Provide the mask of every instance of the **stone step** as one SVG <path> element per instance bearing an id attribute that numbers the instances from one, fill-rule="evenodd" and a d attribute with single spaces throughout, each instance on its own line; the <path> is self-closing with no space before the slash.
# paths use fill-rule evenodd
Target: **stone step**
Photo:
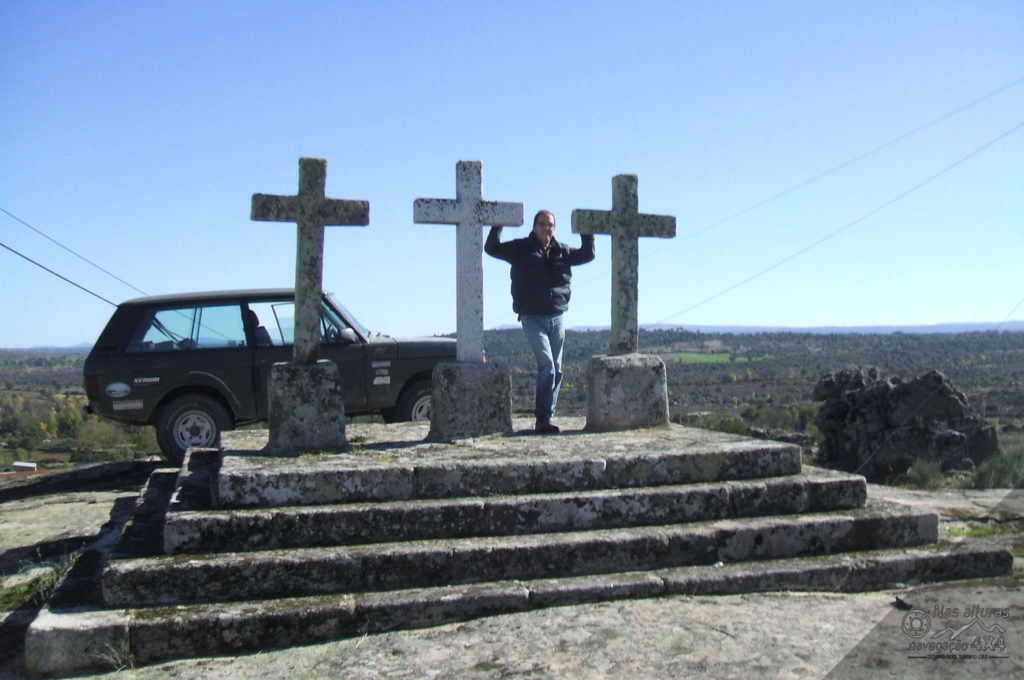
<path id="1" fill-rule="evenodd" d="M 713 483 L 523 495 L 282 507 L 267 509 L 212 509 L 192 510 L 181 491 L 166 518 L 164 548 L 167 554 L 257 550 L 482 536 L 515 535 L 672 524 L 717 519 L 816 512 L 862 507 L 866 499 L 866 483 L 860 476 L 815 469 L 811 473 L 728 483 Z"/>
<path id="2" fill-rule="evenodd" d="M 267 436 L 259 431 L 226 431 L 222 437 L 222 458 L 213 483 L 215 504 L 221 507 L 261 507 L 542 493 L 686 484 L 792 475 L 801 471 L 800 450 L 796 445 L 675 426 L 617 433 L 568 432 L 554 437 L 520 436 L 482 438 L 442 444 L 417 441 L 383 440 L 390 433 L 404 430 L 372 430 L 347 453 L 278 458 L 260 455 Z"/>
<path id="3" fill-rule="evenodd" d="M 226 601 L 464 584 L 479 581 L 547 578 L 788 557 L 919 545 L 937 540 L 937 515 L 903 506 L 869 501 L 865 507 L 826 513 L 708 521 L 685 524 L 526 535 L 430 540 L 285 550 L 111 559 L 102 577 L 103 602 L 114 607 Z"/>
<path id="4" fill-rule="evenodd" d="M 62 609 L 44 607 L 28 631 L 25 648 L 26 667 L 35 675 L 71 674 L 92 669 L 107 669 L 126 662 L 142 665 L 178 658 L 240 653 L 316 643 L 391 630 L 432 626 L 486 616 L 556 606 L 632 598 L 793 590 L 851 592 L 889 588 L 924 582 L 1005 576 L 1012 571 L 1012 555 L 1005 550 L 969 543 L 725 564 L 721 567 L 697 566 L 549 579 L 487 582 L 419 589 L 315 596 L 258 601 L 127 609 L 101 609 L 79 606 Z"/>

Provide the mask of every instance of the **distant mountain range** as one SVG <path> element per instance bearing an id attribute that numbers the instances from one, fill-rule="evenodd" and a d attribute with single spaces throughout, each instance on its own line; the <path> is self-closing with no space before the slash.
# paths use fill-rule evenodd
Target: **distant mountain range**
<path id="1" fill-rule="evenodd" d="M 0 348 L 0 351 L 7 351 L 30 352 L 45 354 L 86 354 L 92 349 L 92 343 L 80 343 L 73 346 L 60 347 L 54 346 L 40 346 L 24 348 Z"/>
<path id="2" fill-rule="evenodd" d="M 717 333 L 747 334 L 758 333 L 799 333 L 822 334 L 891 334 L 895 333 L 916 334 L 954 334 L 976 332 L 1003 331 L 1017 332 L 1024 331 L 1024 321 L 1008 321 L 1001 323 L 990 322 L 972 323 L 947 323 L 930 325 L 882 326 L 831 326 L 809 327 L 689 325 L 655 324 L 641 325 L 641 328 L 651 330 L 686 330 L 712 334 Z M 584 329 L 578 328 L 572 330 L 603 330 L 596 328 Z"/>
<path id="3" fill-rule="evenodd" d="M 895 333 L 916 334 L 952 334 L 995 331 L 1024 332 L 1024 320 L 1019 321 L 966 323 L 949 323 L 929 325 L 883 326 L 831 326 L 809 327 L 705 325 L 647 324 L 641 324 L 641 330 L 681 330 L 713 334 L 799 333 L 820 334 L 891 334 Z M 0 348 L 0 351 L 26 351 L 42 353 L 87 353 L 92 347 L 92 343 L 81 343 L 73 346 L 63 347 L 46 346 L 25 348 Z M 568 330 L 583 332 L 609 330 L 609 326 L 575 326 Z M 519 324 L 506 324 L 486 330 L 519 329 Z"/>
<path id="4" fill-rule="evenodd" d="M 929 325 L 881 326 L 830 326 L 808 327 L 705 325 L 641 324 L 641 330 L 677 330 L 716 334 L 790 333 L 799 334 L 875 334 L 879 335 L 899 333 L 912 334 L 952 334 L 995 331 L 1024 332 L 1024 321 L 1009 321 L 1001 323 L 990 322 L 968 323 L 949 323 Z M 607 331 L 610 326 L 575 326 L 568 330 L 580 332 Z M 520 327 L 516 325 L 508 324 L 488 330 L 500 330 Z"/>

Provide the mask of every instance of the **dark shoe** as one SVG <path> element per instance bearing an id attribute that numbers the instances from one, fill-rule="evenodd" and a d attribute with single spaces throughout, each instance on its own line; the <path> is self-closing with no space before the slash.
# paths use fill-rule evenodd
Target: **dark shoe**
<path id="1" fill-rule="evenodd" d="M 535 428 L 535 432 L 539 434 L 550 434 L 559 433 L 560 429 L 549 421 L 536 420 Z"/>

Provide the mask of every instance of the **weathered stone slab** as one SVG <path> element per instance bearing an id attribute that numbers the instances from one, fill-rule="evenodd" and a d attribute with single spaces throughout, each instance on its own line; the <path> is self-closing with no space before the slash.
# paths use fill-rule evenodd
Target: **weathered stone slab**
<path id="1" fill-rule="evenodd" d="M 278 459 L 259 455 L 266 444 L 266 432 L 228 431 L 222 435 L 224 455 L 217 481 L 217 503 L 223 507 L 272 506 L 453 497 L 680 484 L 798 474 L 801 468 L 799 446 L 677 426 L 605 433 L 583 432 L 583 420 L 568 418 L 562 421 L 566 428 L 559 437 L 538 437 L 528 434 L 488 437 L 444 443 L 425 442 L 428 424 L 360 428 L 360 452 Z"/>
<path id="2" fill-rule="evenodd" d="M 866 486 L 862 477 L 822 472 L 815 474 L 717 484 L 700 484 L 502 496 L 263 509 L 173 511 L 167 515 L 163 544 L 168 554 L 183 552 L 243 551 L 429 539 L 449 537 L 455 538 L 645 526 L 729 518 L 790 514 L 854 508 L 864 505 Z"/>
<path id="3" fill-rule="evenodd" d="M 153 555 L 162 553 L 162 529 L 176 486 L 181 474 L 170 469 L 157 470 L 152 474 L 141 492 L 131 519 L 123 529 L 111 552 L 112 557 L 133 557 L 141 555 Z M 51 603 L 62 598 L 65 590 L 60 588 L 51 599 Z"/>
<path id="4" fill-rule="evenodd" d="M 588 364 L 587 377 L 587 430 L 601 431 L 669 426 L 669 417 L 666 367 L 660 357 L 640 354 L 607 355 L 593 356 Z"/>
<path id="5" fill-rule="evenodd" d="M 937 515 L 886 504 L 870 503 L 865 507 L 842 512 L 812 513 L 799 516 L 716 521 L 664 526 L 509 536 L 414 541 L 355 546 L 233 553 L 112 560 L 102 578 L 103 601 L 111 607 L 228 601 L 250 598 L 290 597 L 319 594 L 413 588 L 474 582 L 647 570 L 675 566 L 783 558 L 850 551 L 915 546 L 937 540 Z"/>
<path id="6" fill-rule="evenodd" d="M 625 572 L 576 576 L 546 579 L 536 579 L 525 582 L 529 585 L 531 601 L 538 608 L 624 599 L 657 597 L 665 594 L 665 582 L 653 572 L 630 571 Z"/>
<path id="7" fill-rule="evenodd" d="M 512 434 L 511 403 L 511 376 L 507 370 L 492 364 L 476 363 L 441 363 L 434 367 L 432 378 L 432 392 L 430 440 L 445 441 L 499 434 Z"/>
<path id="8" fill-rule="evenodd" d="M 216 486 L 216 479 L 220 469 L 221 453 L 220 449 L 210 448 L 190 447 L 187 451 L 176 481 L 174 493 L 169 504 L 168 511 L 186 510 L 212 507 Z"/>
<path id="9" fill-rule="evenodd" d="M 313 364 L 277 363 L 272 366 L 269 384 L 269 441 L 264 453 L 268 455 L 298 455 L 303 452 L 330 451 L 343 451 L 347 446 L 344 405 L 340 377 L 337 365 L 329 361 L 321 360 Z"/>
<path id="10" fill-rule="evenodd" d="M 92 609 L 80 614 L 70 612 L 55 613 L 45 606 L 39 613 L 29 629 L 25 641 L 25 666 L 35 676 L 65 675 L 74 671 L 98 668 L 111 669 L 114 654 L 119 650 L 127 657 L 131 651 L 130 639 L 132 618 L 128 611 Z M 111 659 L 106 664 L 103 659 Z"/>
<path id="11" fill-rule="evenodd" d="M 356 595 L 356 616 L 362 630 L 377 631 L 434 626 L 449 622 L 508 612 L 523 611 L 534 608 L 530 600 L 530 591 L 524 584 L 514 581 L 500 581 L 395 591 L 360 593 Z"/>
<path id="12" fill-rule="evenodd" d="M 812 591 L 857 592 L 932 582 L 1007 575 L 1012 571 L 1012 555 L 1004 549 L 979 545 L 968 551 L 951 551 L 949 546 L 936 545 L 898 550 L 877 550 L 784 560 L 757 561 L 724 564 L 720 567 L 701 566 L 660 570 L 653 573 L 664 583 L 664 594 L 714 595 L 774 591 Z"/>
<path id="13" fill-rule="evenodd" d="M 854 592 L 904 586 L 920 582 L 996 577 L 1012 572 L 1012 554 L 994 547 L 937 545 L 922 547 L 764 561 L 670 568 L 661 570 L 484 583 L 398 591 L 274 599 L 271 603 L 245 602 L 136 609 L 43 610 L 29 629 L 26 641 L 26 666 L 33 675 L 65 675 L 93 669 L 113 671 L 117 660 L 104 651 L 127 649 L 138 666 L 177 658 L 260 651 L 394 630 L 456 622 L 499 613 L 566 605 L 677 594 L 686 595 L 782 591 Z"/>

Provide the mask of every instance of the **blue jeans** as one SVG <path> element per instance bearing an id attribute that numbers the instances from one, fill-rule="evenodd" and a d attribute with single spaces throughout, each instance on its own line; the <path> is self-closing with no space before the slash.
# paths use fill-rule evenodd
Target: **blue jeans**
<path id="1" fill-rule="evenodd" d="M 562 360 L 564 341 L 564 323 L 562 314 L 548 316 L 521 316 L 520 321 L 527 339 L 536 358 L 537 368 L 535 402 L 535 414 L 538 420 L 547 421 L 553 416 L 555 409 L 562 380 Z"/>

